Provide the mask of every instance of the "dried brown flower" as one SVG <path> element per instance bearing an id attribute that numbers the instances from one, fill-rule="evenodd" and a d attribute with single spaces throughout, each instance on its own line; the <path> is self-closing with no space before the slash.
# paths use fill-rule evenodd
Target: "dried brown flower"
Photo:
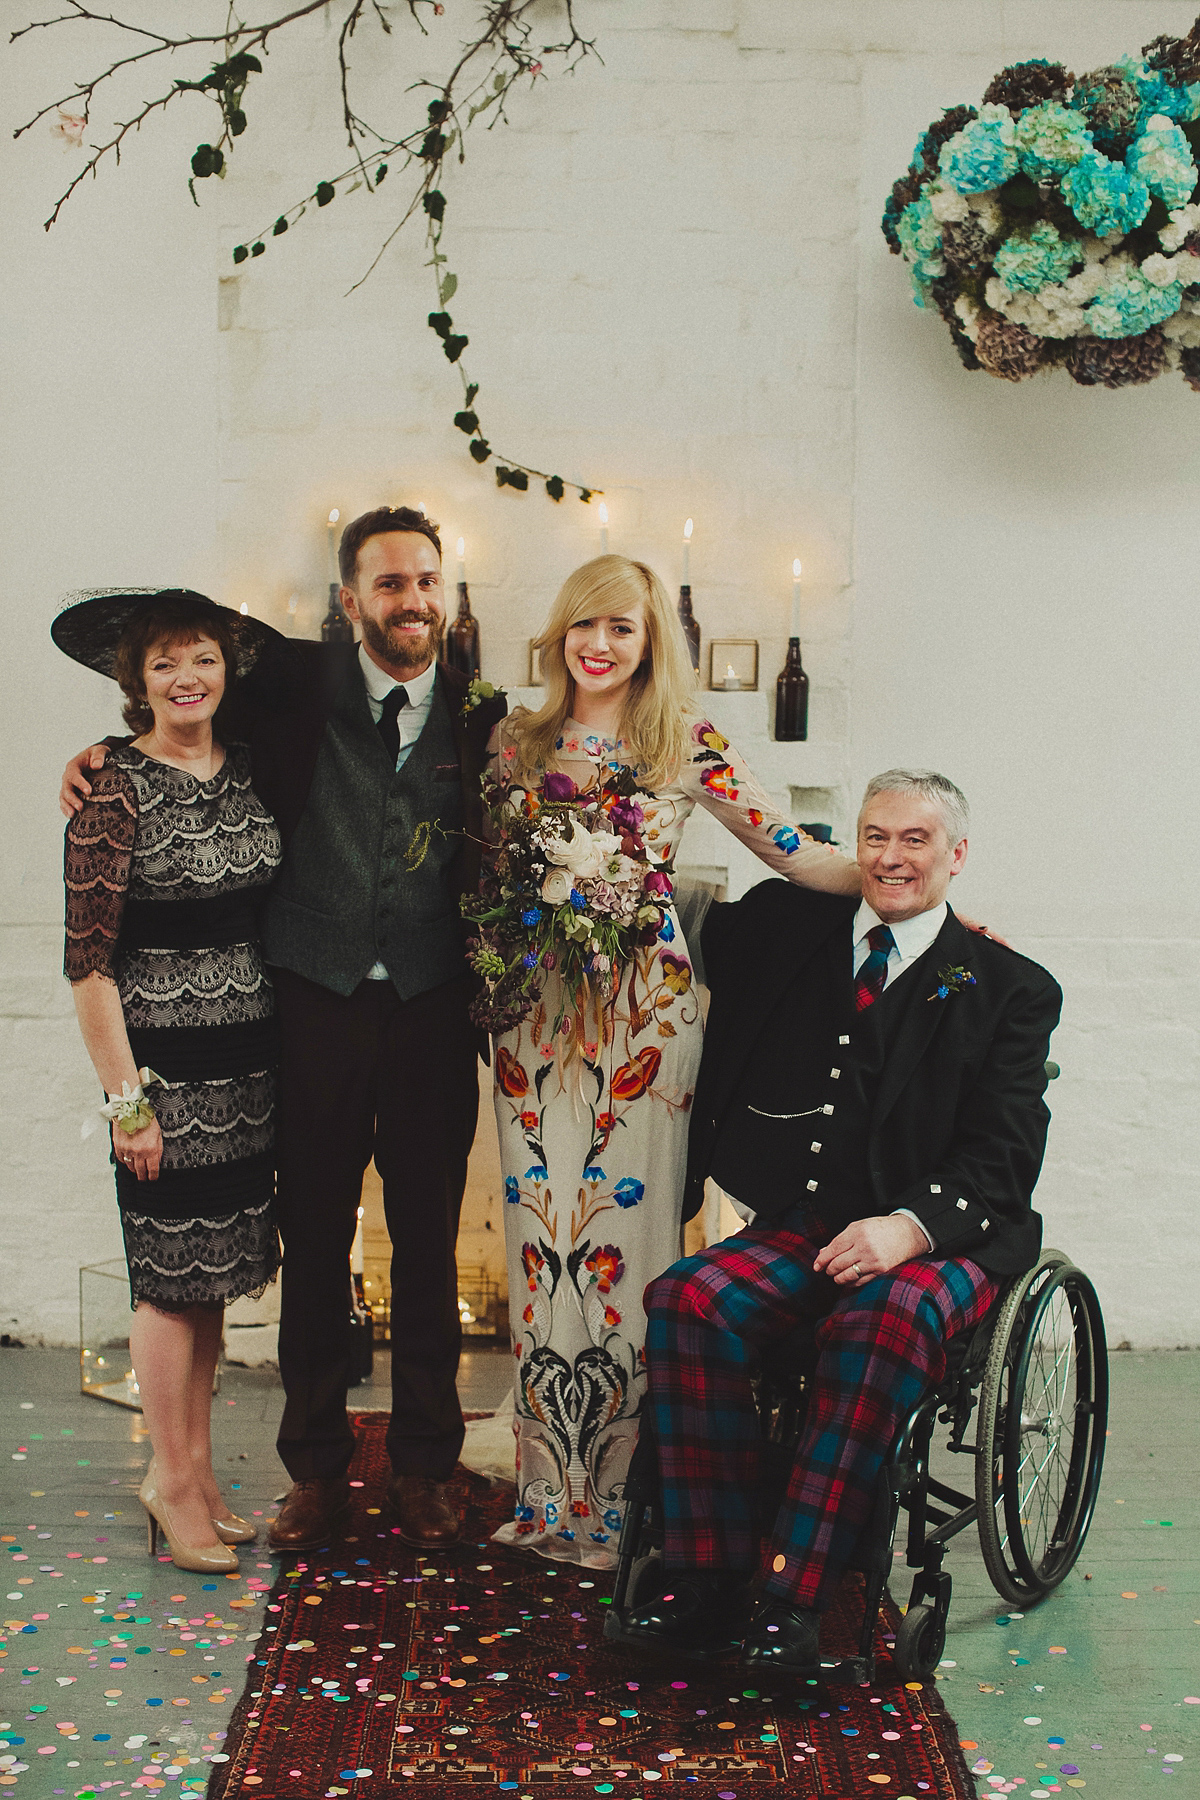
<path id="1" fill-rule="evenodd" d="M 985 103 L 1006 105 L 1014 113 L 1027 107 L 1053 101 L 1065 102 L 1074 82 L 1074 75 L 1061 64 L 1036 59 L 1006 67 L 995 76 L 984 93 L 983 99 Z"/>
<path id="2" fill-rule="evenodd" d="M 981 366 L 990 374 L 1011 381 L 1020 381 L 1037 372 L 1053 360 L 1048 342 L 990 309 L 981 311 L 974 351 Z"/>
<path id="3" fill-rule="evenodd" d="M 1183 39 L 1161 35 L 1143 47 L 1142 54 L 1148 65 L 1180 83 L 1192 83 L 1200 79 L 1200 17 Z"/>
<path id="4" fill-rule="evenodd" d="M 1081 338 L 1072 340 L 1067 358 L 1067 370 L 1078 384 L 1087 386 L 1102 385 L 1111 389 L 1142 384 L 1156 378 L 1167 367 L 1167 345 L 1161 329 L 1156 326 L 1142 334 L 1120 339 Z"/>

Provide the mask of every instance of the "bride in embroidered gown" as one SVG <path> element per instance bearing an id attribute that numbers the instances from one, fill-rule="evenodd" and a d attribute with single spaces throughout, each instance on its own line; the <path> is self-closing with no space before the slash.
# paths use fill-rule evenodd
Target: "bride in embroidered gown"
<path id="1" fill-rule="evenodd" d="M 499 1540 L 596 1567 L 614 1563 L 624 1484 L 644 1388 L 644 1286 L 680 1255 L 680 1219 L 689 1114 L 702 1045 L 701 1013 L 686 943 L 672 905 L 655 944 L 638 950 L 621 972 L 595 1041 L 571 1042 L 573 1009 L 554 1033 L 562 987 L 552 972 L 531 1015 L 494 1041 L 495 1100 L 505 1184 L 505 1224 L 516 1377 L 517 1494 L 514 1519 L 495 1534 Z M 826 892 L 858 892 L 858 865 L 806 836 L 772 804 L 726 739 L 703 717 L 682 629 L 663 585 L 646 565 L 606 554 L 573 573 L 559 595 L 538 645 L 548 698 L 538 714 L 520 708 L 496 729 L 492 773 L 515 801 L 539 794 L 547 772 L 566 774 L 583 790 L 621 764 L 637 770 L 642 839 L 652 860 L 670 870 L 688 816 L 700 804 L 752 849 L 770 871 Z"/>

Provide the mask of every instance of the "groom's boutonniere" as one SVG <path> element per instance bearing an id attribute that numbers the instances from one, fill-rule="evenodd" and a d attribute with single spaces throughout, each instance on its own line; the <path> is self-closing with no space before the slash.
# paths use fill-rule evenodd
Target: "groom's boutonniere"
<path id="1" fill-rule="evenodd" d="M 936 991 L 926 998 L 930 1001 L 943 1001 L 955 993 L 961 993 L 976 984 L 976 978 L 968 969 L 960 965 L 945 965 L 938 971 Z"/>
<path id="2" fill-rule="evenodd" d="M 485 701 L 489 701 L 497 697 L 506 697 L 506 690 L 497 687 L 492 683 L 476 678 L 470 681 L 461 708 L 461 715 L 465 720 L 472 711 Z"/>

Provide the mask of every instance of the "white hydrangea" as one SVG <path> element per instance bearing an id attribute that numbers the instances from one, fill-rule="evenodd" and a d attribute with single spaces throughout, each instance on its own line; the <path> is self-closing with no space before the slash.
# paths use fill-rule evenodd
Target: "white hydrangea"
<path id="1" fill-rule="evenodd" d="M 1160 253 L 1154 253 L 1141 264 L 1142 275 L 1155 286 L 1165 288 L 1177 282 L 1189 280 L 1189 270 L 1195 267 L 1195 259 L 1190 256 L 1177 256 L 1168 258 Z"/>
<path id="2" fill-rule="evenodd" d="M 969 295 L 960 294 L 955 301 L 955 310 L 966 334 L 973 342 L 977 341 L 979 326 L 979 306 Z"/>
<path id="3" fill-rule="evenodd" d="M 1162 228 L 1159 233 L 1160 242 L 1164 250 L 1169 253 L 1179 250 L 1187 237 L 1200 228 L 1200 204 L 1188 203 L 1170 213 L 1168 225 Z"/>
<path id="4" fill-rule="evenodd" d="M 995 191 L 985 191 L 965 197 L 971 210 L 980 226 L 989 236 L 999 237 L 1004 232 L 1005 226 L 1004 214 L 995 196 Z"/>
<path id="5" fill-rule="evenodd" d="M 972 210 L 966 197 L 943 182 L 938 181 L 929 185 L 927 191 L 933 216 L 939 223 L 962 222 L 969 218 Z"/>
<path id="6" fill-rule="evenodd" d="M 1200 348 L 1200 319 L 1186 304 L 1184 309 L 1173 315 L 1162 324 L 1161 328 L 1167 339 L 1182 348 Z"/>

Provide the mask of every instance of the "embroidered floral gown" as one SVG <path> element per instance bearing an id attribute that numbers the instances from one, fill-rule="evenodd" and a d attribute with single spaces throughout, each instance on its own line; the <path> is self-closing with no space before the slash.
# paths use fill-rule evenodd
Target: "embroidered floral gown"
<path id="1" fill-rule="evenodd" d="M 601 1567 L 614 1563 L 623 1492 L 645 1382 L 643 1290 L 678 1257 L 689 1114 L 701 1052 L 702 1020 L 687 947 L 673 906 L 656 941 L 625 966 L 604 1018 L 603 1041 L 583 1043 L 581 1056 L 566 1060 L 552 1033 L 562 994 L 552 973 L 531 1016 L 494 1043 L 495 1100 L 505 1187 L 505 1225 L 516 1378 L 517 1490 L 515 1516 L 495 1537 L 559 1558 Z M 644 811 L 643 841 L 652 860 L 671 864 L 688 818 L 697 803 L 712 813 L 778 874 L 829 891 L 858 892 L 857 868 L 845 858 L 808 838 L 777 810 L 721 734 L 706 722 L 696 721 L 690 757 L 676 784 L 637 798 Z M 625 745 L 568 723 L 554 765 L 586 788 L 604 768 L 628 761 Z M 505 774 L 515 763 L 511 724 L 501 724 L 493 741 L 493 771 L 515 798 L 526 791 Z"/>

